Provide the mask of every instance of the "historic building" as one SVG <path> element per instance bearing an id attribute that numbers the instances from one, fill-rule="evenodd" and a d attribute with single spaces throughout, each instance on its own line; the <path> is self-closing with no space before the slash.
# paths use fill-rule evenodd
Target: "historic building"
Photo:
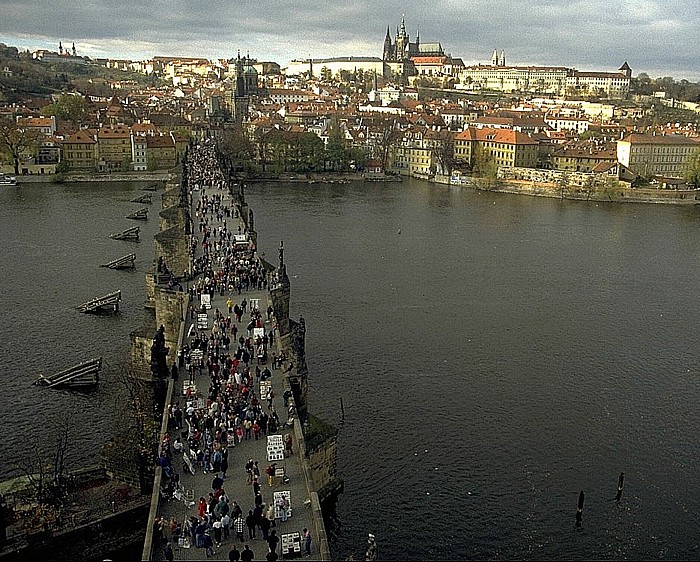
<path id="1" fill-rule="evenodd" d="M 404 17 L 402 16 L 401 22 L 392 41 L 388 25 L 383 47 L 382 58 L 385 64 L 385 74 L 401 77 L 413 76 L 417 73 L 412 59 L 416 58 L 435 57 L 444 58 L 445 54 L 440 43 L 421 43 L 419 36 L 416 32 L 416 40 L 412 42 L 406 30 Z"/>
<path id="2" fill-rule="evenodd" d="M 258 72 L 254 65 L 258 62 L 248 56 L 242 58 L 239 50 L 237 58 L 228 61 L 228 76 L 224 82 L 223 88 L 224 94 L 224 102 L 229 113 L 233 121 L 241 123 L 248 113 L 250 96 L 258 94 Z"/>
<path id="3" fill-rule="evenodd" d="M 632 133 L 619 140 L 617 144 L 617 160 L 634 173 L 647 178 L 655 176 L 675 178 L 682 178 L 685 171 L 688 159 L 700 148 L 700 139 L 681 135 L 673 135 Z"/>
<path id="4" fill-rule="evenodd" d="M 632 71 L 626 61 L 616 72 L 583 72 L 574 68 L 542 66 L 518 66 L 506 65 L 505 52 L 495 50 L 490 64 L 465 67 L 458 72 L 462 88 L 471 89 L 484 89 L 508 92 L 524 92 L 560 96 L 581 94 L 595 96 L 604 96 L 612 98 L 624 98 L 628 96 Z"/>

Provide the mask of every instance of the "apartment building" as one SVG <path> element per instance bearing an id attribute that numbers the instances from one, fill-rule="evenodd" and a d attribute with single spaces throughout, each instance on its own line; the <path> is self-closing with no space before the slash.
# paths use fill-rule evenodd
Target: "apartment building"
<path id="1" fill-rule="evenodd" d="M 81 130 L 67 137 L 62 144 L 62 159 L 66 164 L 70 171 L 95 171 L 97 167 L 98 145 L 96 138 L 96 132 L 91 130 Z"/>
<path id="2" fill-rule="evenodd" d="M 476 164 L 477 155 L 493 160 L 497 166 L 514 167 L 537 167 L 539 142 L 525 133 L 511 129 L 493 128 L 469 128 L 456 134 L 454 141 L 453 154 L 454 159 L 472 167 Z"/>
<path id="3" fill-rule="evenodd" d="M 700 149 L 700 138 L 680 135 L 646 134 L 632 133 L 617 142 L 617 160 L 634 173 L 647 178 L 655 176 L 674 178 L 679 178 L 683 177 L 688 158 L 696 151 Z"/>
<path id="4" fill-rule="evenodd" d="M 97 134 L 98 150 L 98 170 L 101 172 L 121 172 L 130 170 L 132 167 L 132 156 L 131 133 L 129 127 L 125 125 L 119 125 L 115 126 L 105 126 L 99 129 Z"/>

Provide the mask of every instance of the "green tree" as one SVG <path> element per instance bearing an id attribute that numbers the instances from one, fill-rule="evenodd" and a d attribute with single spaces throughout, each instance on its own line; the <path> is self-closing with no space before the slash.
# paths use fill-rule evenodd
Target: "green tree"
<path id="1" fill-rule="evenodd" d="M 331 171 L 344 171 L 347 167 L 349 158 L 341 128 L 335 119 L 330 128 L 329 137 L 325 152 L 326 152 L 325 159 Z"/>
<path id="2" fill-rule="evenodd" d="M 330 82 L 332 79 L 332 72 L 328 67 L 324 66 L 323 65 L 320 72 L 321 80 L 326 82 Z"/>
<path id="3" fill-rule="evenodd" d="M 688 157 L 685 163 L 684 178 L 687 183 L 696 189 L 700 189 L 700 149 L 698 149 Z"/>
<path id="4" fill-rule="evenodd" d="M 62 120 L 70 122 L 74 129 L 78 129 L 88 113 L 86 99 L 79 95 L 63 94 L 53 103 L 46 106 L 42 109 L 42 113 L 46 116 L 53 115 Z"/>
<path id="5" fill-rule="evenodd" d="M 602 193 L 607 197 L 610 202 L 615 201 L 620 199 L 622 195 L 622 189 L 619 181 L 617 177 L 613 176 L 607 176 L 602 187 Z"/>
<path id="6" fill-rule="evenodd" d="M 255 147 L 250 141 L 242 128 L 237 125 L 225 131 L 219 145 L 220 150 L 228 157 L 237 172 L 252 171 L 255 155 Z"/>
<path id="7" fill-rule="evenodd" d="M 480 148 L 477 149 L 474 167 L 474 170 L 479 177 L 476 181 L 477 187 L 487 190 L 491 189 L 496 185 L 497 181 L 498 166 L 496 161 L 487 149 Z"/>

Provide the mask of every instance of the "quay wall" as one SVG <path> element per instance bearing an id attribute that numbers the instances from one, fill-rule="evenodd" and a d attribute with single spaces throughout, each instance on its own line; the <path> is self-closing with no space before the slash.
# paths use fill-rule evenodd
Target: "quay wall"
<path id="1" fill-rule="evenodd" d="M 169 178 L 170 173 L 166 171 L 160 171 L 156 172 L 119 173 L 93 174 L 76 173 L 60 174 L 32 174 L 16 176 L 19 185 L 27 183 L 52 183 L 75 182 L 148 182 L 165 181 Z"/>

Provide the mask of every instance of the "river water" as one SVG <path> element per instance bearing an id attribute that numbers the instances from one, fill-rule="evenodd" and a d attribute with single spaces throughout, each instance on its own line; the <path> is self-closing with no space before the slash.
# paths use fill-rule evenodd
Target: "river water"
<path id="1" fill-rule="evenodd" d="M 25 184 L 0 189 L 0 238 L 2 242 L 2 274 L 0 278 L 0 325 L 4 331 L 3 360 L 0 364 L 0 383 L 4 391 L 1 417 L 4 436 L 4 453 L 0 458 L 0 477 L 7 478 L 35 468 L 40 460 L 50 460 L 56 449 L 56 438 L 66 423 L 71 427 L 68 464 L 70 468 L 98 464 L 101 445 L 116 433 L 121 418 L 116 414 L 124 389 L 118 378 L 129 347 L 129 333 L 142 325 L 145 317 L 145 274 L 154 260 L 153 236 L 158 230 L 159 194 L 154 199 L 148 222 L 128 220 L 125 216 L 146 205 L 129 202 L 133 198 L 145 194 L 140 183 Z M 31 385 L 40 373 L 51 374 L 97 356 L 103 356 L 104 374 L 97 390 L 86 392 L 48 389 Z M 112 316 L 97 316 L 79 313 L 75 308 L 81 303 L 117 290 L 122 290 L 120 313 Z M 135 269 L 118 271 L 98 266 L 132 252 L 137 256 Z M 108 236 L 134 226 L 140 226 L 141 243 L 113 240 Z"/>
<path id="2" fill-rule="evenodd" d="M 281 239 L 292 284 L 292 315 L 306 318 L 311 411 L 340 426 L 338 467 L 345 482 L 332 544 L 334 559 L 363 558 L 366 533 L 376 534 L 380 559 L 697 559 L 697 514 L 700 510 L 700 491 L 697 485 L 700 373 L 695 325 L 699 310 L 696 294 L 700 281 L 700 213 L 693 208 L 572 202 L 461 190 L 412 180 L 384 185 L 259 184 L 248 187 L 246 198 L 254 211 L 261 249 L 274 264 Z M 152 262 L 156 204 L 147 223 L 128 221 L 123 217 L 140 206 L 128 201 L 142 192 L 137 184 L 67 184 L 59 186 L 23 186 L 0 191 L 0 230 L 4 244 L 0 319 L 7 334 L 0 379 L 6 390 L 2 417 L 6 440 L 0 470 L 5 477 L 37 447 L 45 447 L 68 411 L 84 430 L 74 435 L 73 464 L 91 461 L 118 421 L 113 397 L 121 392 L 114 374 L 128 346 L 128 333 L 143 322 L 144 274 Z M 53 391 L 30 386 L 40 370 L 49 372 L 103 353 L 109 371 L 95 393 Z M 85 300 L 122 288 L 121 314 L 109 317 L 82 316 L 73 308 Z M 137 271 L 112 271 L 96 266 L 136 249 Z M 110 240 L 107 235 L 137 224 L 143 227 L 141 244 Z M 579 492 L 586 493 L 582 527 L 573 526 Z M 618 476 L 624 470 L 626 477 L 622 502 L 615 504 Z M 346 418 L 339 419 L 342 398 Z"/>

